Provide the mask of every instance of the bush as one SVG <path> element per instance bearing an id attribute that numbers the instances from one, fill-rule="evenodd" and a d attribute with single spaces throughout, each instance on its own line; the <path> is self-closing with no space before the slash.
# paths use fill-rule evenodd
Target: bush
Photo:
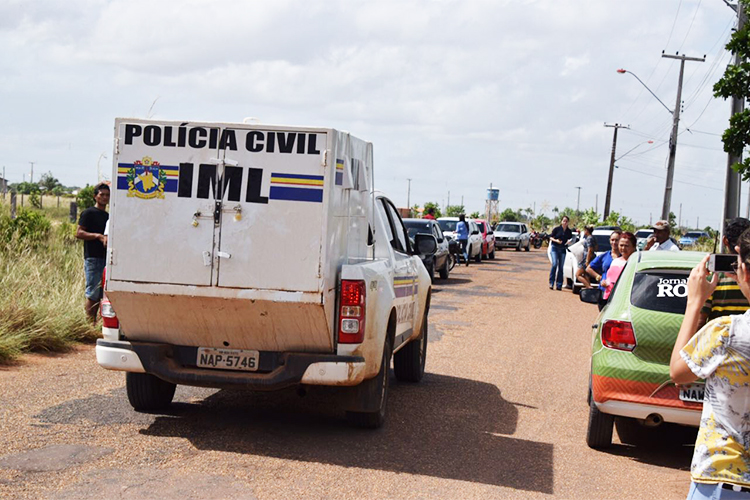
<path id="1" fill-rule="evenodd" d="M 78 209 L 79 213 L 80 213 L 87 208 L 89 208 L 95 205 L 94 192 L 94 186 L 87 185 L 78 192 L 76 199 Z"/>
<path id="2" fill-rule="evenodd" d="M 0 242 L 7 246 L 27 246 L 33 248 L 38 247 L 47 243 L 49 238 L 51 227 L 51 223 L 44 214 L 36 211 L 28 210 L 21 208 L 18 212 L 16 219 L 11 219 L 9 215 L 4 214 L 0 216 Z"/>

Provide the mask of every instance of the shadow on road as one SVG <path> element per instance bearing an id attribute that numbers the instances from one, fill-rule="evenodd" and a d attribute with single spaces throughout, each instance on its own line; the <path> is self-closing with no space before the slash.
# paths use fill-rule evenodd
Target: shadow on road
<path id="1" fill-rule="evenodd" d="M 619 439 L 623 444 L 615 445 L 603 452 L 631 458 L 636 461 L 647 464 L 681 470 L 689 471 L 697 435 L 697 428 L 690 427 L 673 424 L 663 424 L 656 428 L 646 428 L 631 419 L 624 419 L 617 417 L 616 422 L 616 427 Z"/>
<path id="2" fill-rule="evenodd" d="M 376 431 L 356 429 L 347 425 L 332 388 L 315 388 L 303 399 L 291 391 L 272 393 L 257 393 L 220 390 L 197 405 L 179 405 L 171 416 L 159 416 L 141 433 L 152 436 L 180 437 L 188 440 L 198 449 L 267 456 L 285 459 L 432 476 L 553 494 L 553 445 L 511 438 L 517 426 L 518 412 L 514 404 L 504 400 L 495 385 L 455 377 L 427 374 L 419 385 L 399 384 L 393 378 L 389 398 L 388 419 L 384 427 Z"/>

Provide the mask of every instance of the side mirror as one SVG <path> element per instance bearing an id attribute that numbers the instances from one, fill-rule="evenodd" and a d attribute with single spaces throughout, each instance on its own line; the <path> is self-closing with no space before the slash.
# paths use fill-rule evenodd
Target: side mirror
<path id="1" fill-rule="evenodd" d="M 428 234 L 424 234 L 420 233 L 415 235 L 415 243 L 414 247 L 417 254 L 426 256 L 433 255 L 437 252 L 437 240 L 434 235 Z"/>
<path id="2" fill-rule="evenodd" d="M 589 289 L 581 289 L 579 297 L 582 302 L 593 304 L 598 304 L 600 300 L 601 296 L 601 289 L 597 288 L 593 288 Z"/>
<path id="3" fill-rule="evenodd" d="M 477 230 L 475 230 L 470 234 L 475 235 L 479 234 L 479 231 Z"/>

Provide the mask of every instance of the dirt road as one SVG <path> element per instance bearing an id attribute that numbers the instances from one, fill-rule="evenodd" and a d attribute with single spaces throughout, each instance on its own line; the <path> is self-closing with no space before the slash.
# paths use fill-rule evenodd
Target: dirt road
<path id="1" fill-rule="evenodd" d="M 27 357 L 22 365 L 0 370 L 0 498 L 81 498 L 170 499 L 203 498 L 252 499 L 341 498 L 684 498 L 688 492 L 692 433 L 663 427 L 638 446 L 615 445 L 605 453 L 585 447 L 590 327 L 597 314 L 596 307 L 582 303 L 568 291 L 552 291 L 547 288 L 548 263 L 543 250 L 529 252 L 498 252 L 496 260 L 454 269 L 449 280 L 434 284 L 426 376 L 420 385 L 401 384 L 392 379 L 387 424 L 377 432 L 349 428 L 331 390 L 310 391 L 303 399 L 294 392 L 263 394 L 178 387 L 173 408 L 168 414 L 136 414 L 127 403 L 123 374 L 98 368 L 91 345 L 65 355 Z"/>

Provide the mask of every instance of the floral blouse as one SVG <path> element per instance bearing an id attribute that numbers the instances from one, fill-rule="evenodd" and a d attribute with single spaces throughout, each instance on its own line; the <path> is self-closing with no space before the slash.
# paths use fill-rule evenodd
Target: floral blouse
<path id="1" fill-rule="evenodd" d="M 706 380 L 704 403 L 697 440 L 691 466 L 691 475 L 694 482 L 703 483 L 727 483 L 750 487 L 750 312 L 742 315 L 720 317 L 710 322 L 694 335 L 681 352 L 681 356 L 693 373 Z"/>

